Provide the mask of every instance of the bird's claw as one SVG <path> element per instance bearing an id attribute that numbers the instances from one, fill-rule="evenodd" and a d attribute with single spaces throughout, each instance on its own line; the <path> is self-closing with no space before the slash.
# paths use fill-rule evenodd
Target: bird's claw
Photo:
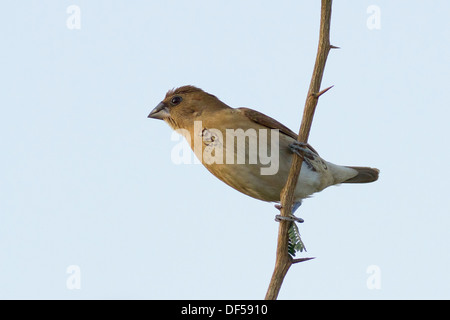
<path id="1" fill-rule="evenodd" d="M 276 215 L 275 217 L 275 221 L 280 222 L 281 220 L 285 220 L 293 222 L 303 223 L 305 221 L 301 218 L 296 217 L 293 213 L 299 208 L 302 202 L 300 201 L 296 201 L 298 202 L 294 202 L 291 215 L 287 217 L 279 215 Z M 281 204 L 275 204 L 275 208 L 276 208 L 279 210 L 283 209 Z"/>
<path id="2" fill-rule="evenodd" d="M 275 221 L 280 222 L 282 220 L 294 222 L 302 223 L 305 221 L 301 218 L 299 218 L 293 215 L 291 215 L 287 217 L 279 215 L 276 215 L 275 217 Z"/>
<path id="3" fill-rule="evenodd" d="M 297 141 L 295 141 L 289 145 L 290 150 L 294 153 L 301 157 L 303 160 L 312 171 L 316 171 L 326 169 L 326 165 L 323 161 L 314 150 L 311 150 L 309 145 L 305 143 Z"/>
<path id="4" fill-rule="evenodd" d="M 304 158 L 308 158 L 312 160 L 314 160 L 318 155 L 314 152 L 309 149 L 308 150 L 308 145 L 305 143 L 297 141 L 295 141 L 289 145 L 289 147 L 293 153 L 295 153 L 300 156 Z"/>

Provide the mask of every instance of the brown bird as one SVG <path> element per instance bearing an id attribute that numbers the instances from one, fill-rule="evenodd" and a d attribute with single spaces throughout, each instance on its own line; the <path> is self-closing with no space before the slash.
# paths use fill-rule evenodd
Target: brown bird
<path id="1" fill-rule="evenodd" d="M 163 100 L 151 112 L 147 117 L 166 121 L 175 130 L 184 135 L 197 157 L 212 174 L 233 188 L 251 197 L 268 202 L 280 202 L 280 193 L 286 182 L 291 164 L 293 153 L 300 155 L 304 159 L 299 179 L 294 194 L 295 203 L 292 212 L 296 210 L 303 199 L 329 186 L 344 183 L 366 183 L 378 180 L 379 169 L 365 167 L 340 166 L 323 160 L 309 144 L 298 143 L 296 134 L 278 121 L 257 111 L 246 108 L 232 108 L 221 101 L 215 96 L 193 86 L 184 86 L 168 92 Z"/>

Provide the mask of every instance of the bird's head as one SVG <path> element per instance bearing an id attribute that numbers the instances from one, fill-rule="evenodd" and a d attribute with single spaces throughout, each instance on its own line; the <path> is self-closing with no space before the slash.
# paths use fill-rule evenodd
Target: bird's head
<path id="1" fill-rule="evenodd" d="M 225 105 L 222 102 L 214 96 L 196 87 L 188 85 L 189 86 L 184 86 L 168 91 L 165 97 L 151 112 L 147 117 L 150 118 L 163 120 L 169 124 L 173 129 L 188 128 L 192 125 L 194 121 L 200 117 L 205 110 L 211 110 Z"/>

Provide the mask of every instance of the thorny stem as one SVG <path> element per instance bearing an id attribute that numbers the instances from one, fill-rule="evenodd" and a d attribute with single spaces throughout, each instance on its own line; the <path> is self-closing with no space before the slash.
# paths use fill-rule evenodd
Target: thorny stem
<path id="1" fill-rule="evenodd" d="M 305 104 L 303 116 L 297 141 L 307 143 L 316 107 L 320 96 L 332 87 L 320 91 L 320 87 L 328 54 L 330 50 L 338 47 L 330 45 L 329 39 L 331 18 L 332 0 L 322 0 L 321 9 L 321 16 L 319 42 L 315 64 L 307 97 Z M 277 299 L 284 278 L 292 264 L 309 260 L 314 258 L 305 258 L 293 259 L 288 252 L 288 232 L 291 221 L 281 220 L 279 223 L 278 242 L 277 247 L 275 267 L 265 298 L 267 300 L 273 300 Z M 286 184 L 281 193 L 280 198 L 281 208 L 280 212 L 281 216 L 288 217 L 291 212 L 292 205 L 294 201 L 294 190 L 297 184 L 298 179 L 303 161 L 301 157 L 294 155 Z"/>

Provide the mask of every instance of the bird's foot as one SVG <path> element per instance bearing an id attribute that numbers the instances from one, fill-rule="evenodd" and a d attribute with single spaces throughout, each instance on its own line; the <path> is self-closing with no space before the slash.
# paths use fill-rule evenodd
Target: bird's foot
<path id="1" fill-rule="evenodd" d="M 293 203 L 291 214 L 289 217 L 285 217 L 280 215 L 276 215 L 275 220 L 276 221 L 278 222 L 282 220 L 285 220 L 293 222 L 303 223 L 305 221 L 301 218 L 299 218 L 294 215 L 295 211 L 301 206 L 302 202 L 301 200 Z M 275 208 L 276 208 L 281 211 L 282 207 L 280 204 L 275 204 Z"/>
<path id="2" fill-rule="evenodd" d="M 275 217 L 275 221 L 280 222 L 282 220 L 284 220 L 294 222 L 302 223 L 305 221 L 301 218 L 299 218 L 293 215 L 291 215 L 288 217 L 283 216 L 279 215 L 276 215 Z"/>
<path id="3" fill-rule="evenodd" d="M 295 141 L 289 145 L 290 150 L 305 159 L 306 158 L 313 160 L 318 156 L 315 152 L 311 151 L 308 147 L 308 144 L 303 142 Z"/>
<path id="4" fill-rule="evenodd" d="M 296 141 L 289 145 L 290 150 L 302 158 L 304 163 L 313 171 L 319 171 L 323 170 L 327 168 L 325 163 L 319 156 L 314 149 L 312 150 L 308 144 Z"/>

